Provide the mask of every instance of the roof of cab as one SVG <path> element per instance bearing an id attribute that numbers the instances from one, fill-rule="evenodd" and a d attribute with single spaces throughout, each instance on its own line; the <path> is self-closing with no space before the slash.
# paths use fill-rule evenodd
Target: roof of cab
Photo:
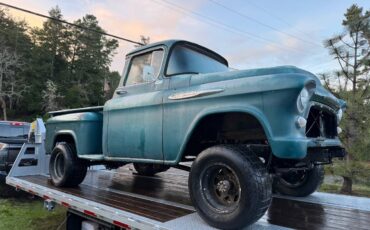
<path id="1" fill-rule="evenodd" d="M 183 43 L 198 47 L 199 48 L 203 50 L 207 51 L 207 53 L 211 53 L 217 59 L 221 62 L 228 66 L 228 63 L 226 59 L 222 56 L 214 51 L 207 48 L 203 46 L 184 40 L 170 39 L 172 40 L 166 40 L 148 44 L 148 45 L 138 47 L 127 54 L 126 56 L 130 56 L 134 54 L 151 48 L 157 46 L 163 45 L 167 47 L 170 47 L 177 43 Z"/>

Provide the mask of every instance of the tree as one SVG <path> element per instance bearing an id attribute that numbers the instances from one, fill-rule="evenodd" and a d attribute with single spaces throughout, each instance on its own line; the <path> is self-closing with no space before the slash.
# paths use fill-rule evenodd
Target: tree
<path id="1" fill-rule="evenodd" d="M 109 67 L 114 53 L 118 45 L 118 41 L 114 39 L 108 39 L 103 35 L 93 31 L 98 31 L 105 32 L 98 24 L 98 21 L 96 17 L 92 15 L 87 15 L 80 19 L 74 22 L 81 27 L 73 27 L 70 28 L 72 45 L 70 57 L 70 79 L 73 86 L 67 86 L 66 90 L 67 92 L 65 99 L 66 104 L 70 105 L 72 104 L 77 107 L 103 104 L 105 101 L 104 83 L 110 74 Z M 89 29 L 85 30 L 80 28 L 83 27 Z M 78 91 L 74 86 L 78 86 Z"/>
<path id="2" fill-rule="evenodd" d="M 50 111 L 54 111 L 60 109 L 59 102 L 59 101 L 62 97 L 58 92 L 56 84 L 51 80 L 47 80 L 46 84 L 46 88 L 42 91 L 43 105 L 43 110 L 47 112 Z"/>
<path id="3" fill-rule="evenodd" d="M 6 55 L 12 59 L 17 59 L 17 64 L 10 67 L 11 74 L 5 77 L 6 81 L 2 85 L 3 94 L 6 93 L 6 96 L 3 95 L 3 104 L 5 107 L 7 117 L 13 115 L 15 111 L 20 112 L 18 108 L 25 108 L 22 104 L 26 97 L 26 95 L 29 91 L 29 87 L 27 83 L 29 80 L 30 73 L 33 72 L 27 62 L 33 58 L 31 58 L 34 47 L 29 35 L 26 33 L 27 29 L 27 24 L 23 21 L 17 21 L 12 18 L 6 10 L 0 8 L 0 31 L 1 49 L 2 55 Z"/>
<path id="4" fill-rule="evenodd" d="M 143 45 L 135 45 L 136 48 L 147 45 L 150 43 L 150 39 L 149 35 L 148 37 L 143 36 L 145 35 L 140 35 L 140 43 Z"/>
<path id="5" fill-rule="evenodd" d="M 107 96 L 112 94 L 112 90 L 105 91 L 105 84 L 115 87 L 119 79 L 118 74 L 109 70 L 113 55 L 118 46 L 118 42 L 94 31 L 105 32 L 99 25 L 97 18 L 92 15 L 87 15 L 76 21 L 77 27 L 65 24 L 52 19 L 46 20 L 41 28 L 29 28 L 26 22 L 14 20 L 7 11 L 0 8 L 0 29 L 1 51 L 7 58 L 1 57 L 0 63 L 12 60 L 10 64 L 2 65 L 2 78 L 0 104 L 0 111 L 13 119 L 31 120 L 50 110 L 98 105 L 102 105 L 105 101 Z M 60 8 L 56 7 L 49 11 L 50 17 L 63 20 L 63 16 Z M 15 65 L 13 59 L 17 59 Z M 5 72 L 4 66 L 8 66 Z"/>
<path id="6" fill-rule="evenodd" d="M 342 23 L 345 30 L 343 33 L 325 41 L 324 44 L 329 50 L 331 55 L 338 61 L 341 70 L 331 74 L 322 74 L 321 76 L 325 85 L 333 94 L 346 100 L 348 107 L 344 114 L 344 118 L 342 122 L 343 132 L 341 136 L 342 141 L 348 152 L 348 154 L 344 162 L 339 162 L 332 168 L 333 172 L 343 177 L 343 184 L 341 190 L 344 193 L 351 193 L 353 181 L 360 176 L 369 176 L 363 173 L 367 170 L 366 164 L 361 163 L 361 161 L 367 153 L 363 146 L 369 145 L 369 140 L 368 135 L 369 131 L 370 111 L 370 91 L 369 93 L 370 78 L 369 74 L 370 68 L 370 11 L 363 12 L 363 8 L 353 5 L 345 13 L 345 18 Z"/>
<path id="7" fill-rule="evenodd" d="M 20 59 L 18 55 L 8 47 L 6 46 L 4 41 L 0 41 L 0 100 L 1 106 L 3 113 L 3 119 L 7 121 L 7 105 L 6 101 L 8 101 L 14 97 L 21 97 L 21 93 L 14 88 L 17 87 L 15 76 L 15 71 L 20 65 Z"/>
<path id="8" fill-rule="evenodd" d="M 96 17 L 92 15 L 86 15 L 81 19 L 79 19 L 74 22 L 77 26 L 67 25 L 51 19 L 44 22 L 43 27 L 32 31 L 33 38 L 39 49 L 36 49 L 35 56 L 35 69 L 38 70 L 36 86 L 44 88 L 48 86 L 44 83 L 50 80 L 55 84 L 57 90 L 56 94 L 60 95 L 63 99 L 58 106 L 62 108 L 70 108 L 97 105 L 102 105 L 105 101 L 104 82 L 110 75 L 109 67 L 114 53 L 118 45 L 117 40 L 107 38 L 103 35 L 94 31 L 105 32 L 100 26 Z M 49 11 L 49 15 L 54 18 L 63 19 L 60 9 L 57 7 Z M 43 82 L 42 86 L 39 82 Z M 45 101 L 45 96 L 42 100 Z"/>
<path id="9" fill-rule="evenodd" d="M 119 83 L 119 82 L 121 78 L 120 74 L 116 71 L 112 72 L 110 72 L 107 76 L 105 80 L 104 88 L 105 96 L 106 100 L 108 100 L 113 97 L 114 92 L 117 87 L 118 87 Z"/>
<path id="10" fill-rule="evenodd" d="M 43 71 L 47 77 L 54 81 L 56 80 L 63 81 L 63 79 L 60 79 L 60 74 L 67 66 L 67 59 L 69 55 L 70 51 L 70 46 L 68 38 L 69 38 L 70 34 L 67 27 L 59 21 L 48 19 L 43 23 L 43 27 L 39 29 L 37 28 L 33 29 L 32 32 L 33 38 L 35 42 L 40 48 L 39 52 L 41 52 L 41 59 L 37 60 L 43 65 L 44 69 Z M 57 6 L 49 11 L 49 16 L 59 20 L 63 20 L 63 17 L 60 8 Z"/>

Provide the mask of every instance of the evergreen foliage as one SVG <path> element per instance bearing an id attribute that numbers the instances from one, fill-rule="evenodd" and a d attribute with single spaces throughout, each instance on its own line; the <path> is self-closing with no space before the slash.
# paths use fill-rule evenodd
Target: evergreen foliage
<path id="1" fill-rule="evenodd" d="M 370 59 L 370 11 L 364 12 L 363 8 L 353 4 L 344 15 L 344 19 L 342 23 L 344 29 L 343 33 L 325 41 L 324 44 L 328 49 L 333 58 L 337 60 L 340 66 L 340 70 L 334 73 L 326 73 L 321 76 L 326 87 L 335 95 L 347 101 L 347 108 L 340 126 L 344 129 L 340 137 L 348 153 L 346 160 L 337 162 L 328 170 L 343 177 L 343 184 L 341 190 L 344 193 L 352 193 L 352 183 L 361 180 L 370 181 L 370 165 L 368 162 L 370 159 L 369 149 L 370 145 Z"/>
<path id="2" fill-rule="evenodd" d="M 0 8 L 0 55 L 2 55 L 0 66 L 1 79 L 0 84 L 0 101 L 1 119 L 9 119 L 32 120 L 37 116 L 41 116 L 51 110 L 101 105 L 111 96 L 119 81 L 120 75 L 116 72 L 110 72 L 109 67 L 118 45 L 118 40 L 108 38 L 101 34 L 68 25 L 52 20 L 46 20 L 41 28 L 30 28 L 25 21 L 18 21 L 11 17 L 8 11 Z M 97 31 L 105 31 L 100 27 L 96 16 L 88 14 L 73 23 Z M 54 18 L 63 19 L 63 15 L 57 6 L 49 11 L 49 15 Z"/>

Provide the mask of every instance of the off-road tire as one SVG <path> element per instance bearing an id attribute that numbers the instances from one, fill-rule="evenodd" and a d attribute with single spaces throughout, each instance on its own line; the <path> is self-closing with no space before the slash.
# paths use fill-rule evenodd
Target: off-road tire
<path id="1" fill-rule="evenodd" d="M 84 162 L 77 158 L 76 152 L 74 146 L 68 143 L 64 142 L 59 142 L 61 143 L 57 143 L 52 152 L 51 155 L 49 167 L 49 171 L 51 178 L 53 184 L 58 187 L 74 187 L 80 184 L 84 179 L 86 175 L 87 171 L 87 166 Z"/>
<path id="2" fill-rule="evenodd" d="M 305 170 L 304 178 L 299 181 L 294 180 L 292 175 L 292 171 L 290 175 L 288 174 L 283 174 L 280 176 L 276 176 L 273 181 L 273 191 L 278 194 L 291 196 L 298 197 L 303 197 L 308 196 L 313 193 L 319 188 L 323 181 L 324 177 L 324 170 L 321 165 L 317 165 L 310 170 Z M 292 182 L 297 181 L 294 183 Z"/>
<path id="3" fill-rule="evenodd" d="M 222 229 L 239 229 L 243 227 L 254 223 L 263 216 L 270 204 L 272 195 L 271 186 L 271 179 L 264 165 L 248 146 L 228 145 L 219 145 L 207 149 L 201 152 L 193 162 L 188 182 L 190 198 L 198 213 L 208 224 L 214 227 Z M 227 196 L 231 190 L 236 191 L 240 191 L 237 199 L 233 198 L 229 203 L 233 205 L 219 203 L 214 201 L 215 194 L 219 194 L 217 185 L 221 182 L 225 184 L 223 179 L 215 185 L 215 180 L 211 179 L 204 179 L 210 177 L 215 179 L 219 177 L 221 170 L 228 171 L 227 177 L 222 172 L 221 178 L 233 178 L 228 183 Z M 211 177 L 214 173 L 212 170 L 216 171 L 217 176 Z M 215 192 L 209 192 L 212 188 Z M 220 171 L 217 167 L 221 167 Z M 237 189 L 238 185 L 240 189 Z"/>
<path id="4" fill-rule="evenodd" d="M 158 173 L 166 171 L 169 169 L 169 166 L 162 165 L 158 164 L 146 163 L 133 163 L 134 167 L 136 171 L 139 175 L 148 176 L 153 176 Z"/>

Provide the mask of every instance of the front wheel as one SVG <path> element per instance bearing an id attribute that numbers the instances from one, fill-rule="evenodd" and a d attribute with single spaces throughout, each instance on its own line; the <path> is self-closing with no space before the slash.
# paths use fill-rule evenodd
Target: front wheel
<path id="1" fill-rule="evenodd" d="M 318 165 L 309 170 L 303 170 L 288 172 L 274 178 L 273 187 L 274 192 L 284 195 L 287 195 L 297 197 L 304 197 L 309 195 L 315 192 L 319 188 L 323 181 L 324 177 L 324 170 L 322 166 Z"/>
<path id="2" fill-rule="evenodd" d="M 51 178 L 52 183 L 56 186 L 61 187 L 73 187 L 79 185 L 84 179 L 86 175 L 87 171 L 87 166 L 81 160 L 77 158 L 74 148 L 74 146 L 68 143 L 63 142 L 57 144 L 54 148 L 51 155 L 50 160 L 49 167 L 49 171 Z"/>
<path id="3" fill-rule="evenodd" d="M 252 224 L 262 217 L 270 205 L 271 197 L 271 181 L 266 169 L 259 159 L 248 147 L 242 146 L 235 146 L 221 145 L 208 148 L 199 154 L 192 166 L 189 178 L 189 191 L 192 202 L 200 216 L 210 225 L 217 228 L 226 229 L 238 229 Z"/>

